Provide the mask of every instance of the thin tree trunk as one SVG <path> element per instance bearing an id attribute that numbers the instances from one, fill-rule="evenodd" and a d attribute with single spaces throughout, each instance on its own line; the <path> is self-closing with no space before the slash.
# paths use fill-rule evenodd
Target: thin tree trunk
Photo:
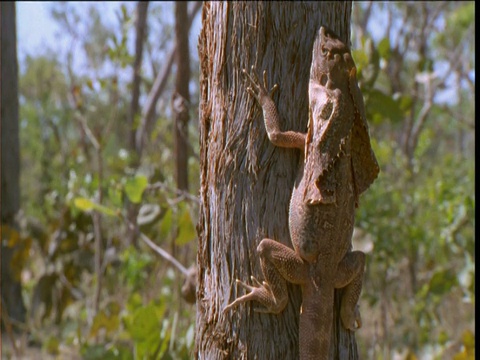
<path id="1" fill-rule="evenodd" d="M 185 25 L 188 23 L 188 2 L 185 1 L 175 2 L 175 34 L 176 50 L 175 57 L 177 68 L 175 85 L 175 89 L 172 98 L 172 108 L 174 119 L 174 143 L 175 165 L 175 178 L 178 190 L 188 191 L 189 187 L 188 173 L 188 160 L 190 147 L 188 136 L 189 109 L 190 103 L 190 95 L 189 90 L 190 76 L 189 27 Z M 189 246 L 180 248 L 175 245 L 175 241 L 172 239 L 171 249 L 174 256 L 178 258 L 183 257 L 188 254 Z"/>
<path id="2" fill-rule="evenodd" d="M 129 141 L 131 150 L 137 152 L 136 141 L 136 124 L 135 122 L 136 118 L 139 114 L 139 108 L 140 86 L 141 78 L 140 73 L 143 56 L 143 47 L 145 38 L 146 28 L 147 11 L 149 3 L 148 1 L 140 1 L 137 3 L 136 26 L 135 55 L 132 85 L 132 95 L 129 120 L 130 126 L 130 136 Z"/>
<path id="3" fill-rule="evenodd" d="M 130 109 L 129 123 L 130 127 L 129 132 L 129 147 L 131 155 L 131 165 L 135 168 L 139 167 L 141 154 L 141 145 L 136 142 L 136 120 L 139 115 L 139 107 L 140 87 L 141 79 L 140 72 L 142 64 L 143 52 L 143 46 L 146 34 L 146 27 L 147 11 L 149 2 L 138 1 L 137 6 L 136 32 L 135 49 L 135 55 L 132 85 L 132 97 Z M 139 206 L 129 202 L 127 205 L 127 218 L 129 222 L 135 225 L 134 229 L 127 228 L 126 240 L 128 245 L 129 244 L 137 245 L 136 228 L 136 222 Z"/>
<path id="4" fill-rule="evenodd" d="M 1 196 L 0 200 L 1 206 L 1 226 L 18 230 L 15 218 L 20 208 L 20 191 L 19 120 L 18 81 L 18 70 L 16 36 L 16 14 L 14 2 L 1 2 L 1 9 L 1 122 Z M 2 240 L 1 249 L 1 305 L 10 318 L 24 323 L 26 311 L 21 292 L 21 286 L 19 275 L 13 273 L 10 264 L 15 251 L 15 247 L 10 247 Z M 4 230 L 3 234 L 8 233 Z"/>
<path id="5" fill-rule="evenodd" d="M 200 73 L 200 140 L 201 204 L 198 228 L 199 236 L 197 291 L 196 359 L 298 359 L 298 323 L 301 300 L 300 287 L 289 285 L 289 302 L 286 309 L 278 315 L 256 313 L 251 310 L 258 304 L 248 303 L 240 306 L 234 311 L 223 313 L 224 306 L 245 292 L 235 286 L 235 278 L 249 281 L 251 275 L 263 280 L 256 247 L 263 237 L 269 237 L 291 246 L 288 227 L 288 208 L 300 154 L 296 150 L 278 148 L 270 144 L 264 128 L 262 113 L 252 97 L 247 94 L 241 71 L 255 65 L 259 73 L 266 69 L 269 84 L 278 83 L 279 89 L 273 97 L 282 119 L 282 130 L 306 131 L 308 116 L 308 86 L 312 47 L 317 30 L 322 24 L 332 29 L 349 44 L 351 2 L 206 2 L 203 7 L 202 16 L 203 27 L 199 39 Z M 337 314 L 333 326 L 334 340 L 332 358 L 353 359 L 358 358 L 354 335 L 340 325 Z M 338 292 L 335 301 L 338 308 Z"/>
<path id="6" fill-rule="evenodd" d="M 175 171 L 177 186 L 178 189 L 188 191 L 188 149 L 189 151 L 188 136 L 189 106 L 190 100 L 189 88 L 190 76 L 190 65 L 189 42 L 188 40 L 189 28 L 184 25 L 188 23 L 187 2 L 175 2 L 175 15 L 176 55 L 177 72 L 176 77 L 175 90 L 172 101 L 172 107 L 175 118 L 174 120 L 175 126 Z"/>

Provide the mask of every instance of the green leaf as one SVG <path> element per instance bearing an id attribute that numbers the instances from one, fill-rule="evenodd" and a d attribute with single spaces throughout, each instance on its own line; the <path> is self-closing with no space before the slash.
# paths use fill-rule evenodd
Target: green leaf
<path id="1" fill-rule="evenodd" d="M 446 293 L 451 291 L 451 288 L 457 284 L 457 279 L 451 270 L 443 270 L 435 273 L 430 280 L 429 285 L 429 293 L 435 295 L 442 295 Z"/>
<path id="2" fill-rule="evenodd" d="M 141 202 L 142 197 L 143 193 L 146 188 L 148 184 L 148 181 L 146 177 L 142 175 L 137 175 L 133 178 L 127 179 L 125 186 L 125 192 L 130 201 L 136 204 Z"/>
<path id="3" fill-rule="evenodd" d="M 111 185 L 108 190 L 108 197 L 111 202 L 114 206 L 121 207 L 122 205 L 122 191 L 115 185 L 117 184 L 111 184 Z"/>
<path id="4" fill-rule="evenodd" d="M 162 219 L 160 223 L 160 235 L 161 239 L 165 239 L 168 235 L 172 227 L 173 215 L 172 209 L 170 207 L 166 212 Z"/>
<path id="5" fill-rule="evenodd" d="M 120 322 L 118 314 L 114 314 L 108 315 L 105 311 L 101 310 L 95 317 L 92 324 L 90 331 L 90 337 L 96 337 L 100 329 L 105 329 L 107 334 L 111 334 L 119 328 Z"/>
<path id="6" fill-rule="evenodd" d="M 128 311 L 128 313 L 132 313 L 134 312 L 136 308 L 143 306 L 143 301 L 141 296 L 138 292 L 134 292 L 130 294 L 126 307 Z"/>
<path id="7" fill-rule="evenodd" d="M 474 23 L 475 19 L 475 6 L 474 2 L 467 2 L 466 4 L 460 7 L 453 11 L 447 19 L 448 28 L 452 27 L 453 28 L 458 31 L 459 29 L 463 30 L 467 29 L 470 25 Z"/>
<path id="8" fill-rule="evenodd" d="M 44 342 L 43 347 L 44 351 L 51 355 L 58 355 L 59 353 L 60 342 L 58 338 L 52 335 L 53 336 L 49 336 L 47 340 Z"/>
<path id="9" fill-rule="evenodd" d="M 117 216 L 117 212 L 116 211 L 102 205 L 96 204 L 95 205 L 95 210 L 96 210 L 106 215 L 111 216 Z"/>
<path id="10" fill-rule="evenodd" d="M 116 211 L 102 205 L 96 203 L 89 199 L 81 197 L 78 197 L 74 199 L 74 205 L 80 210 L 87 212 L 94 210 L 96 210 L 106 215 L 111 216 L 117 216 L 117 212 Z"/>
<path id="11" fill-rule="evenodd" d="M 374 89 L 368 93 L 368 96 L 366 100 L 366 106 L 368 114 L 368 118 L 377 123 L 389 118 L 393 123 L 399 122 L 403 119 L 404 113 L 401 109 L 398 102 L 391 97 L 385 94 L 378 90 Z"/>
<path id="12" fill-rule="evenodd" d="M 391 54 L 390 47 L 390 42 L 388 37 L 384 37 L 379 43 L 377 47 L 378 49 L 378 51 L 381 57 L 388 60 L 389 59 Z"/>
<path id="13" fill-rule="evenodd" d="M 354 49 L 356 50 L 352 50 L 352 55 L 354 59 L 356 65 L 358 69 L 360 69 L 368 65 L 369 61 L 367 53 L 362 49 Z"/>
<path id="14" fill-rule="evenodd" d="M 83 212 L 88 212 L 93 210 L 95 205 L 94 202 L 89 199 L 80 197 L 78 197 L 74 199 L 74 205 L 80 210 L 85 211 Z"/>
<path id="15" fill-rule="evenodd" d="M 132 321 L 129 326 L 129 331 L 133 339 L 141 342 L 148 341 L 152 336 L 157 338 L 161 330 L 161 326 L 157 317 L 155 305 L 150 304 L 149 305 L 136 309 Z"/>
<path id="16" fill-rule="evenodd" d="M 397 102 L 401 111 L 405 112 L 405 113 L 411 109 L 412 101 L 412 97 L 408 95 L 403 94 L 398 97 Z"/>
<path id="17" fill-rule="evenodd" d="M 191 218 L 188 208 L 184 207 L 182 210 L 182 213 L 179 220 L 179 232 L 175 242 L 178 245 L 182 245 L 186 244 L 190 242 L 196 238 L 196 232 L 195 227 Z"/>

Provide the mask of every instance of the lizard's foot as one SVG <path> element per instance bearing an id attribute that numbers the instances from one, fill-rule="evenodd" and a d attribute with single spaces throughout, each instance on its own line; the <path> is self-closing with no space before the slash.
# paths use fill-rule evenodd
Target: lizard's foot
<path id="1" fill-rule="evenodd" d="M 345 328 L 349 330 L 354 331 L 362 327 L 362 322 L 360 313 L 358 305 L 357 305 L 352 308 L 353 307 L 342 307 L 341 310 L 341 316 L 342 322 Z"/>
<path id="2" fill-rule="evenodd" d="M 225 312 L 244 302 L 256 300 L 262 304 L 264 308 L 255 308 L 254 311 L 264 313 L 280 313 L 285 307 L 289 298 L 285 296 L 285 299 L 277 299 L 273 293 L 271 288 L 269 284 L 264 281 L 261 284 L 255 277 L 251 276 L 251 280 L 257 286 L 252 286 L 245 283 L 237 279 L 236 282 L 240 285 L 245 288 L 250 292 L 240 297 L 225 307 L 223 311 Z"/>
<path id="3" fill-rule="evenodd" d="M 260 83 L 254 66 L 252 64 L 251 71 L 250 75 L 244 68 L 242 72 L 246 77 L 246 78 L 250 84 L 247 88 L 247 92 L 257 99 L 260 104 L 262 103 L 261 99 L 265 97 L 271 97 L 278 87 L 276 83 L 268 92 L 268 84 L 267 80 L 266 71 L 263 72 L 263 85 Z"/>

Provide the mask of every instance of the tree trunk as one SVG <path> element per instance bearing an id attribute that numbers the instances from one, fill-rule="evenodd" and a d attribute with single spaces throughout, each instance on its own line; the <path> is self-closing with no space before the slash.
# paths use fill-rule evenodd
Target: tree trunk
<path id="1" fill-rule="evenodd" d="M 188 38 L 189 28 L 184 25 L 188 23 L 187 2 L 175 2 L 175 16 L 176 56 L 177 72 L 176 77 L 175 90 L 172 101 L 175 127 L 175 171 L 177 186 L 178 189 L 188 191 L 188 153 L 189 149 L 188 138 L 189 105 L 190 101 L 189 87 L 190 77 L 190 66 L 189 43 Z"/>
<path id="2" fill-rule="evenodd" d="M 140 165 L 142 146 L 141 142 L 145 140 L 140 136 L 137 144 L 136 129 L 139 124 L 137 122 L 139 114 L 139 104 L 141 77 L 140 74 L 143 56 L 143 48 L 146 32 L 147 13 L 149 2 L 138 1 L 137 5 L 136 23 L 135 57 L 133 70 L 132 89 L 132 96 L 130 110 L 130 114 L 128 119 L 130 127 L 129 130 L 129 146 L 131 158 L 131 166 L 136 169 Z M 139 209 L 139 205 L 128 201 L 127 206 L 127 218 L 130 223 L 137 226 L 137 217 Z M 126 242 L 137 247 L 137 229 L 132 229 L 127 226 Z"/>
<path id="3" fill-rule="evenodd" d="M 149 2 L 147 1 L 139 1 L 137 4 L 136 19 L 136 29 L 135 52 L 135 57 L 133 70 L 132 91 L 132 95 L 129 120 L 130 128 L 130 133 L 129 146 L 132 152 L 135 152 L 136 161 L 139 162 L 139 151 L 140 145 L 136 143 L 136 128 L 137 126 L 136 119 L 139 114 L 139 102 L 140 92 L 141 74 L 140 74 L 143 56 L 143 47 L 146 34 L 146 25 L 147 13 Z"/>
<path id="4" fill-rule="evenodd" d="M 18 68 L 16 38 L 16 15 L 14 2 L 2 2 L 1 7 L 1 119 L 1 202 L 1 220 L 2 228 L 6 226 L 12 229 L 17 229 L 15 218 L 20 208 L 20 194 L 19 181 L 20 171 L 19 138 Z M 14 274 L 10 266 L 15 247 L 9 247 L 2 237 L 1 254 L 1 303 L 10 318 L 21 322 L 25 322 L 25 308 L 21 292 L 21 285 L 18 274 Z"/>
<path id="5" fill-rule="evenodd" d="M 184 1 L 179 1 L 175 3 L 175 34 L 176 50 L 175 57 L 177 68 L 175 85 L 175 89 L 172 98 L 172 110 L 174 118 L 174 143 L 175 165 L 175 177 L 177 189 L 188 192 L 189 187 L 188 170 L 188 160 L 190 147 L 188 136 L 188 130 L 190 99 L 189 87 L 190 77 L 189 31 L 188 22 L 188 2 Z M 180 247 L 176 245 L 174 239 L 172 239 L 171 249 L 174 256 L 178 258 L 184 258 L 188 253 L 189 247 Z"/>
<path id="6" fill-rule="evenodd" d="M 288 225 L 288 206 L 298 166 L 299 151 L 274 147 L 267 138 L 261 110 L 247 93 L 242 71 L 254 65 L 259 74 L 265 69 L 270 86 L 278 82 L 279 88 L 273 97 L 282 119 L 282 130 L 306 131 L 308 116 L 308 87 L 313 41 L 320 26 L 324 25 L 332 29 L 349 45 L 351 2 L 208 2 L 203 5 L 202 19 L 203 25 L 199 40 L 200 73 L 200 137 L 201 205 L 198 229 L 199 235 L 197 291 L 196 359 L 297 359 L 299 353 L 298 326 L 301 297 L 300 287 L 289 285 L 289 304 L 280 315 L 254 313 L 255 302 L 241 305 L 233 311 L 223 313 L 224 307 L 245 291 L 235 286 L 236 278 L 249 282 L 251 275 L 264 280 L 256 247 L 264 237 L 272 238 L 291 247 Z M 332 358 L 357 359 L 357 353 L 354 335 L 342 328 L 335 313 Z"/>

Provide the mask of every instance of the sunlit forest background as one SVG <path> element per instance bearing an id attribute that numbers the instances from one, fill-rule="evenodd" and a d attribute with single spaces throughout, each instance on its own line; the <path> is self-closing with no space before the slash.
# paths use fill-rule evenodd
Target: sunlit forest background
<path id="1" fill-rule="evenodd" d="M 195 307 L 188 284 L 195 263 L 199 176 L 197 37 L 200 25 L 201 4 L 189 1 L 187 21 L 180 19 L 174 2 L 119 2 L 114 4 L 54 2 L 49 5 L 51 20 L 58 25 L 57 41 L 51 46 L 27 50 L 19 59 L 20 210 L 15 227 L 2 225 L 2 244 L 14 252 L 9 264 L 16 279 L 21 281 L 25 318 L 22 322 L 2 312 L 2 359 L 193 359 L 195 319 Z M 361 301 L 363 328 L 356 333 L 362 359 L 474 359 L 474 278 L 475 266 L 474 243 L 475 193 L 474 189 L 475 97 L 475 2 L 358 2 L 352 6 L 352 48 L 365 101 L 372 142 L 381 170 L 380 176 L 359 201 L 353 245 L 368 253 L 367 267 Z M 180 36 L 174 25 L 179 22 L 189 35 L 189 99 L 179 95 L 179 60 L 174 55 Z"/>

